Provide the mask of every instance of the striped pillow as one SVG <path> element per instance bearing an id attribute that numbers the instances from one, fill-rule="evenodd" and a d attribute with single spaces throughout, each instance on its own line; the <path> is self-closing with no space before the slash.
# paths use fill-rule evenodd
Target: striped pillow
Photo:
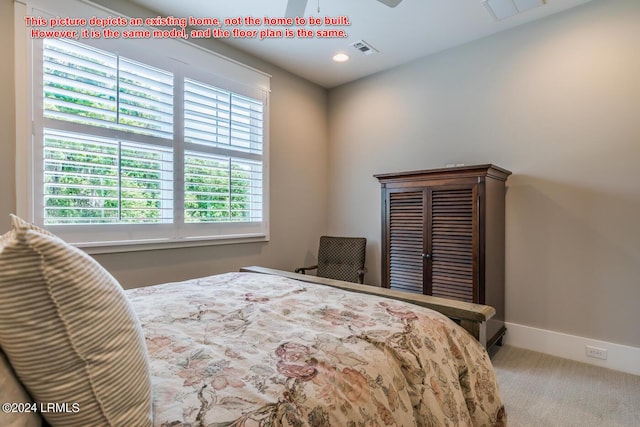
<path id="1" fill-rule="evenodd" d="M 151 389 L 144 337 L 137 318 L 122 289 L 115 279 L 89 256 L 47 232 L 12 216 L 13 229 L 0 238 L 0 345 L 19 378 L 35 401 L 46 409 L 41 413 L 52 426 L 136 426 L 143 427 L 151 425 Z"/>
<path id="2" fill-rule="evenodd" d="M 23 403 L 27 403 L 33 405 L 32 401 L 16 378 L 11 368 L 7 362 L 1 351 L 0 353 L 0 404 L 14 403 L 18 404 Z M 25 411 L 19 407 L 11 408 L 8 412 L 4 407 L 0 412 L 0 426 L 7 427 L 41 427 L 41 420 L 40 416 L 37 412 Z M 29 409 L 34 408 L 29 405 Z"/>

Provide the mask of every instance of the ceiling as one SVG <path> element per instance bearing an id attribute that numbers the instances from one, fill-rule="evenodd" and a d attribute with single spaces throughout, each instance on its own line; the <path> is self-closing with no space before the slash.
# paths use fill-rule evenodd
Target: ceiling
<path id="1" fill-rule="evenodd" d="M 403 0 L 396 8 L 391 8 L 375 0 L 308 0 L 305 15 L 318 18 L 331 17 L 346 17 L 351 25 L 345 26 L 312 26 L 270 27 L 275 30 L 288 28 L 294 31 L 300 29 L 343 30 L 349 35 L 344 38 L 303 38 L 296 36 L 292 38 L 226 38 L 224 42 L 283 68 L 327 88 L 334 87 L 383 70 L 477 39 L 524 24 L 585 3 L 591 0 L 546 0 L 546 4 L 499 21 L 490 14 L 481 0 Z M 282 18 L 285 14 L 288 0 L 128 0 L 133 3 L 143 6 L 162 16 L 230 18 L 234 17 L 271 18 Z M 380 52 L 372 55 L 365 55 L 350 45 L 362 39 Z M 332 56 L 340 52 L 348 54 L 351 60 L 343 63 L 332 62 Z M 236 27 L 243 30 L 264 28 L 265 27 Z"/>

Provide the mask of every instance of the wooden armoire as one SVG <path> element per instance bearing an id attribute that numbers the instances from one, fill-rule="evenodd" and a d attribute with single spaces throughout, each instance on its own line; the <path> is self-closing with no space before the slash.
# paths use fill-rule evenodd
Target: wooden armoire
<path id="1" fill-rule="evenodd" d="M 487 322 L 487 348 L 500 341 L 506 330 L 504 324 L 505 230 L 505 182 L 511 172 L 491 164 L 477 165 L 374 175 L 382 185 L 382 287 L 488 305 L 495 307 L 496 315 Z"/>

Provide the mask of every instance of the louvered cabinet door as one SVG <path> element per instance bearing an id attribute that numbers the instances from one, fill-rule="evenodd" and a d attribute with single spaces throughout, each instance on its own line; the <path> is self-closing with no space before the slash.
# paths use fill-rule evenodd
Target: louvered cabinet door
<path id="1" fill-rule="evenodd" d="M 477 210 L 478 184 L 471 185 L 446 186 L 437 186 L 428 188 L 427 193 L 428 206 L 426 211 L 427 235 L 426 253 L 425 257 L 426 267 L 425 293 L 435 296 L 454 299 L 469 302 L 478 302 L 477 288 L 478 268 L 478 252 L 476 248 L 478 240 L 478 214 Z"/>
<path id="2" fill-rule="evenodd" d="M 422 256 L 423 252 L 424 220 L 424 191 L 413 191 L 391 192 L 388 195 L 388 216 L 387 239 L 388 243 L 387 252 L 388 259 L 387 282 L 389 288 L 423 294 L 423 285 L 424 281 Z"/>
<path id="3" fill-rule="evenodd" d="M 399 172 L 375 175 L 381 185 L 383 203 L 381 207 L 382 238 L 381 281 L 383 287 L 492 306 L 497 314 L 486 323 L 487 346 L 500 341 L 506 330 L 504 322 L 505 304 L 505 209 L 506 181 L 511 172 L 491 164 Z"/>

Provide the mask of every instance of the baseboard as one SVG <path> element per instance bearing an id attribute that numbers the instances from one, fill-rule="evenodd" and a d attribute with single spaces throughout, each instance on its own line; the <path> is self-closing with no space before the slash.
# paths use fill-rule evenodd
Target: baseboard
<path id="1" fill-rule="evenodd" d="M 633 347 L 602 341 L 595 340 L 582 337 L 506 322 L 507 332 L 503 340 L 506 345 L 522 348 L 572 360 L 636 375 L 640 375 L 640 348 Z M 586 356 L 586 345 L 607 350 L 607 359 L 603 360 Z"/>

